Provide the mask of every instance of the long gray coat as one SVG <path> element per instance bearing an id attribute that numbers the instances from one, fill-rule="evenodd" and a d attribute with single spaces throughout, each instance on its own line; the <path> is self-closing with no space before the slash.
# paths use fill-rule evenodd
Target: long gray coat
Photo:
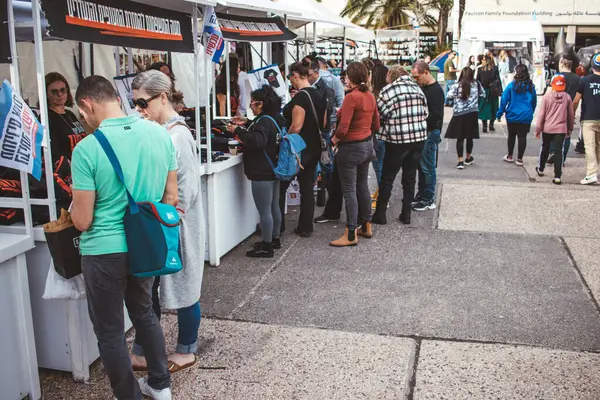
<path id="1" fill-rule="evenodd" d="M 161 276 L 160 287 L 160 301 L 163 308 L 174 310 L 191 306 L 200 299 L 203 275 L 205 255 L 205 244 L 204 217 L 200 187 L 201 179 L 198 159 L 196 155 L 196 146 L 190 131 L 184 125 L 173 125 L 174 122 L 185 120 L 175 118 L 165 124 L 176 149 L 178 168 L 177 174 L 179 203 L 177 207 L 185 212 L 181 214 L 180 236 L 182 251 L 183 270 L 176 274 Z"/>

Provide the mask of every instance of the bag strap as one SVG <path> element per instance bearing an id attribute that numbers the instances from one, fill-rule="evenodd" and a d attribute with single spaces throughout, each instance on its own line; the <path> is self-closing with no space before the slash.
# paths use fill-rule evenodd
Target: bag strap
<path id="1" fill-rule="evenodd" d="M 320 124 L 317 112 L 314 104 L 312 98 L 308 92 L 304 90 L 301 90 L 299 91 L 305 93 L 308 97 L 311 104 L 312 109 L 314 117 L 317 123 L 317 127 L 319 128 L 319 131 L 321 131 Z"/>
<path id="2" fill-rule="evenodd" d="M 254 124 L 263 118 L 265 118 L 269 119 L 274 123 L 278 130 L 279 134 L 282 138 L 284 137 L 279 125 L 274 118 L 268 115 L 264 115 L 260 117 L 252 124 Z M 276 168 L 272 160 L 265 149 L 263 149 L 263 152 L 265 156 L 273 171 L 275 171 Z"/>
<path id="3" fill-rule="evenodd" d="M 112 147 L 107 139 L 103 133 L 98 129 L 92 134 L 98 141 L 104 151 L 112 166 L 119 180 L 123 185 L 126 191 L 128 202 L 129 207 L 131 214 L 135 214 L 139 213 L 139 209 L 136 203 L 128 189 L 125 183 L 124 176 L 121 166 L 115 153 Z"/>

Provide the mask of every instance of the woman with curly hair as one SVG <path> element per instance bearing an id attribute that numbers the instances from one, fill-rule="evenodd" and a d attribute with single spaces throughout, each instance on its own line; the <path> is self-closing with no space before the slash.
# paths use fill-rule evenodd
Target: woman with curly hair
<path id="1" fill-rule="evenodd" d="M 499 122 L 504 114 L 506 114 L 508 133 L 508 154 L 502 159 L 510 163 L 514 162 L 518 166 L 523 166 L 523 158 L 527 143 L 527 135 L 530 130 L 537 102 L 537 95 L 535 87 L 530 77 L 527 67 L 524 65 L 518 65 L 515 69 L 515 76 L 513 81 L 506 88 L 503 93 L 500 108 L 497 113 L 497 118 Z M 513 155 L 515 144 L 518 136 L 518 154 L 515 162 Z"/>

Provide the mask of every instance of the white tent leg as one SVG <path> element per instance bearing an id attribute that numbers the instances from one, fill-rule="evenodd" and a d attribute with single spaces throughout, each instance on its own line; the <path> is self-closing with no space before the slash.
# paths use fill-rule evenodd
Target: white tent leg
<path id="1" fill-rule="evenodd" d="M 313 22 L 313 52 L 316 53 L 317 53 L 317 39 L 316 26 L 316 22 Z"/>
<path id="2" fill-rule="evenodd" d="M 194 83 L 195 91 L 197 94 L 196 98 L 195 113 L 196 127 L 195 125 L 196 133 L 196 144 L 198 151 L 198 163 L 201 164 L 201 125 L 200 84 L 200 71 L 199 64 L 201 59 L 199 42 L 200 38 L 198 34 L 199 33 L 198 18 L 198 6 L 193 3 L 192 17 L 192 21 L 194 45 Z"/>
<path id="3" fill-rule="evenodd" d="M 343 29 L 343 38 L 342 57 L 342 65 L 341 67 L 344 71 L 347 67 L 346 62 L 347 64 L 347 29 L 345 26 Z"/>
<path id="4" fill-rule="evenodd" d="M 134 68 L 133 56 L 133 52 L 131 48 L 128 48 L 127 51 L 127 73 L 130 74 L 136 73 L 135 69 Z"/>
<path id="5" fill-rule="evenodd" d="M 56 201 L 55 194 L 53 176 L 53 163 L 50 145 L 48 113 L 47 108 L 47 98 L 45 82 L 45 76 L 44 59 L 42 43 L 42 33 L 40 16 L 41 10 L 39 0 L 31 0 L 34 34 L 34 42 L 36 62 L 36 70 L 40 110 L 41 122 L 44 127 L 44 135 L 43 140 L 44 152 L 47 189 L 48 203 L 50 219 L 53 221 L 57 219 Z"/>
<path id="6" fill-rule="evenodd" d="M 115 63 L 115 76 L 119 76 L 121 75 L 120 64 L 120 54 L 119 47 L 117 46 L 115 46 L 113 50 L 114 51 Z"/>

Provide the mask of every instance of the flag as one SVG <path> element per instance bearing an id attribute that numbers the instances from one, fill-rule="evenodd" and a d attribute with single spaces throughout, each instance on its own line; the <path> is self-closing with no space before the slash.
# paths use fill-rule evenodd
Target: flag
<path id="1" fill-rule="evenodd" d="M 44 129 L 31 110 L 19 95 L 13 91 L 9 83 L 5 79 L 0 89 L 0 166 L 2 166 L 27 172 L 39 181 L 41 177 L 42 167 L 42 145 Z"/>
<path id="2" fill-rule="evenodd" d="M 209 6 L 205 8 L 203 33 L 204 39 L 204 43 L 206 54 L 212 56 L 212 61 L 215 63 L 219 63 L 225 46 L 222 33 L 213 7 Z"/>

